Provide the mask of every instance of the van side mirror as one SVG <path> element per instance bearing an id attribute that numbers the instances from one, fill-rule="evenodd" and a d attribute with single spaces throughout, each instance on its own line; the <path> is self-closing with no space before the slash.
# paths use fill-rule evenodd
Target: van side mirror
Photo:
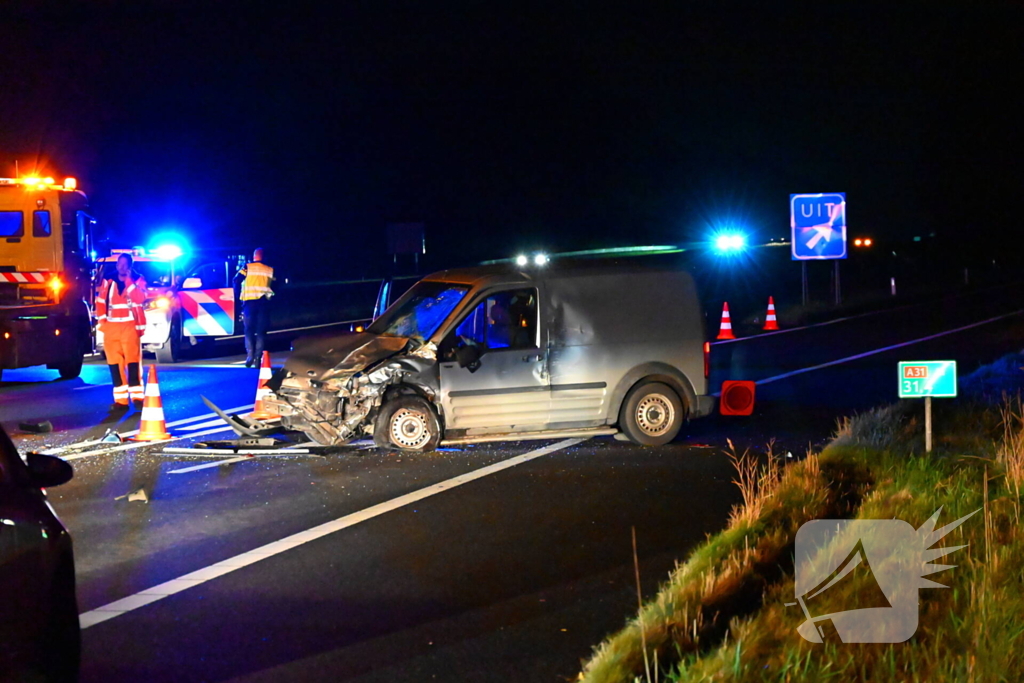
<path id="1" fill-rule="evenodd" d="M 480 361 L 481 353 L 478 347 L 467 345 L 458 347 L 455 351 L 456 361 L 460 367 L 469 369 L 471 373 L 476 371 L 480 366 Z"/>
<path id="2" fill-rule="evenodd" d="M 71 480 L 74 474 L 72 466 L 65 460 L 52 456 L 31 452 L 26 455 L 32 486 L 42 488 L 48 488 L 61 485 Z"/>
<path id="3" fill-rule="evenodd" d="M 187 277 L 182 284 L 182 289 L 202 289 L 202 282 L 201 278 L 195 277 Z"/>

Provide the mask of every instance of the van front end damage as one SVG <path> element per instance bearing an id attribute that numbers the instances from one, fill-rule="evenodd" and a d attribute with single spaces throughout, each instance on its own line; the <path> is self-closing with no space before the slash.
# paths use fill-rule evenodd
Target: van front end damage
<path id="1" fill-rule="evenodd" d="M 405 353 L 410 344 L 408 338 L 379 336 L 366 333 L 301 341 L 283 368 L 272 379 L 268 385 L 273 394 L 264 401 L 270 410 L 279 414 L 284 428 L 303 432 L 312 440 L 322 445 L 339 446 L 361 437 L 372 435 L 374 419 L 389 389 L 404 382 L 410 382 L 425 392 L 432 393 L 429 383 L 416 382 L 436 361 L 436 348 L 431 343 Z"/>

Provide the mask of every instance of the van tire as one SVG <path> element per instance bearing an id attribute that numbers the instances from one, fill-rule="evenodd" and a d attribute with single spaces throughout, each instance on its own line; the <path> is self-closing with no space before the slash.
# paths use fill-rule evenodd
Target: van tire
<path id="1" fill-rule="evenodd" d="M 619 420 L 619 428 L 630 441 L 642 446 L 660 446 L 670 443 L 678 434 L 686 417 L 683 403 L 674 389 L 663 383 L 646 380 L 640 382 L 630 390 L 621 408 Z"/>
<path id="2" fill-rule="evenodd" d="M 431 405 L 420 396 L 404 396 L 387 402 L 381 409 L 374 426 L 374 441 L 378 447 L 413 452 L 427 452 L 435 450 L 439 446 L 441 435 L 440 424 L 436 413 Z"/>

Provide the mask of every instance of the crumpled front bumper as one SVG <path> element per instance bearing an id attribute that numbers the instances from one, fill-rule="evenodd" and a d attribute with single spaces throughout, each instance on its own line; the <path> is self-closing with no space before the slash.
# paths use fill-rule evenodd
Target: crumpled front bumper
<path id="1" fill-rule="evenodd" d="M 336 392 L 313 388 L 305 389 L 284 385 L 264 399 L 264 405 L 270 411 L 280 415 L 282 426 L 287 429 L 304 432 L 316 442 L 326 445 L 342 445 L 356 436 L 355 429 L 347 430 L 343 428 L 344 419 L 345 399 Z"/>

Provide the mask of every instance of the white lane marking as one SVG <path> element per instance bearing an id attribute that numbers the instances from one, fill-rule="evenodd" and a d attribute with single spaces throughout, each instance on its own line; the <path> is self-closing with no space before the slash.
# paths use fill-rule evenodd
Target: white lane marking
<path id="1" fill-rule="evenodd" d="M 563 449 L 577 445 L 587 439 L 575 438 L 561 441 L 412 492 L 317 526 L 195 571 L 84 613 L 80 617 L 80 626 L 84 629 L 241 568 L 276 555 L 309 542 L 459 486 Z"/>
<path id="2" fill-rule="evenodd" d="M 766 384 L 809 372 L 845 363 L 911 345 L 928 341 L 974 328 L 1024 313 L 1024 308 L 1020 310 L 950 330 L 874 350 L 786 373 L 756 381 L 755 384 L 760 385 Z"/>
<path id="3" fill-rule="evenodd" d="M 83 385 L 85 386 L 77 387 L 76 387 L 71 390 L 76 391 L 89 389 L 101 387 L 105 385 Z"/>
<path id="4" fill-rule="evenodd" d="M 218 418 L 211 420 L 190 425 L 179 427 L 183 431 L 192 431 L 225 424 L 223 420 L 218 417 Z"/>
<path id="5" fill-rule="evenodd" d="M 191 423 L 210 418 L 217 417 L 215 413 L 210 412 L 195 417 L 169 422 L 165 425 L 169 428 Z M 232 414 L 238 411 L 250 411 L 254 408 L 254 404 L 248 404 L 223 410 L 227 414 Z"/>
<path id="6" fill-rule="evenodd" d="M 77 453 L 62 457 L 66 461 L 70 461 L 93 456 L 159 444 L 166 444 L 192 438 L 229 431 L 233 431 L 230 427 L 225 424 L 221 427 L 215 428 L 165 440 L 160 441 L 140 442 L 135 442 L 116 446 L 109 448 L 99 449 L 82 453 Z"/>

